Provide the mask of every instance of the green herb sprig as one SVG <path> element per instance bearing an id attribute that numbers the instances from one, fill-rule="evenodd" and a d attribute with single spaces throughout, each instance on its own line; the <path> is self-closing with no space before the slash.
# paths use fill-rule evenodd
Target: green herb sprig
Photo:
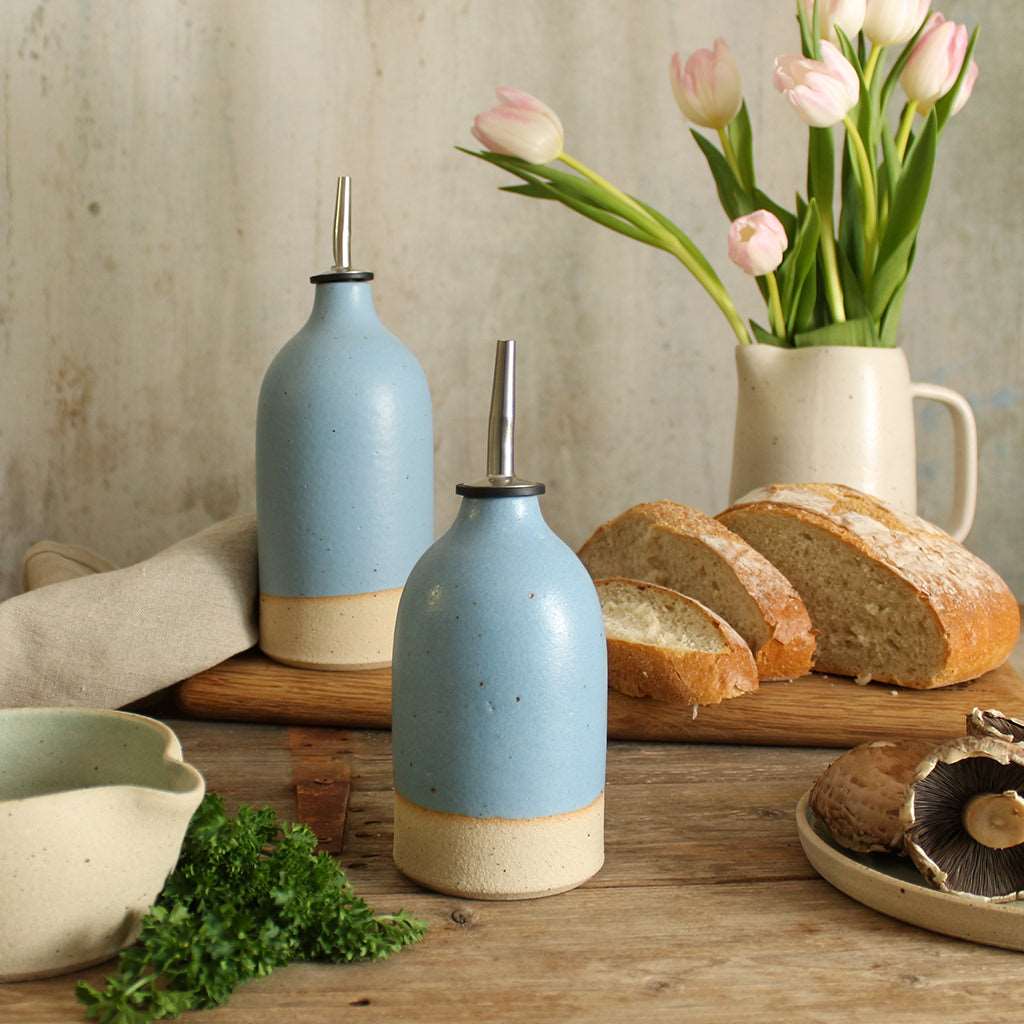
<path id="1" fill-rule="evenodd" d="M 176 869 L 168 878 L 159 899 L 144 918 L 138 943 L 121 952 L 118 969 L 102 991 L 80 980 L 75 995 L 86 1007 L 86 1017 L 102 1024 L 141 1024 L 223 1004 L 239 984 L 292 962 L 314 960 L 334 962 L 384 958 L 423 937 L 427 925 L 403 913 L 377 916 L 353 891 L 343 871 L 329 855 L 316 853 L 317 838 L 307 826 L 280 822 L 271 808 L 241 807 L 234 820 L 226 814 L 221 798 L 208 794 L 190 822 Z"/>

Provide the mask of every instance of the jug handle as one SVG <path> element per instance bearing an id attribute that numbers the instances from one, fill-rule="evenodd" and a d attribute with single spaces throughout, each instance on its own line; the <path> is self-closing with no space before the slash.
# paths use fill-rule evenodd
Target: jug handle
<path id="1" fill-rule="evenodd" d="M 978 473 L 978 452 L 976 423 L 972 408 L 966 398 L 954 390 L 934 384 L 913 382 L 911 386 L 912 397 L 933 400 L 945 405 L 950 411 L 954 433 L 954 493 L 952 523 L 947 529 L 955 539 L 962 542 L 971 530 L 976 508 Z"/>

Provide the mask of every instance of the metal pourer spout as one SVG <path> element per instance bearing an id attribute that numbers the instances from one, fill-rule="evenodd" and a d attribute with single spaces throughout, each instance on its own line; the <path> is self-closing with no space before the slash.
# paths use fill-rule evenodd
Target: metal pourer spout
<path id="1" fill-rule="evenodd" d="M 313 276 L 310 280 L 316 284 L 343 281 L 354 282 L 369 281 L 373 279 L 373 274 L 369 271 L 355 269 L 352 264 L 351 245 L 352 214 L 351 207 L 351 179 L 347 175 L 338 177 L 336 192 L 332 236 L 333 265 L 329 271 Z"/>
<path id="2" fill-rule="evenodd" d="M 470 497 L 499 497 L 526 496 L 544 493 L 544 484 L 521 479 L 515 475 L 514 462 L 515 400 L 515 367 L 516 339 L 502 339 L 497 342 L 488 429 L 487 456 L 487 477 L 470 484 L 458 484 L 456 493 Z"/>
<path id="3" fill-rule="evenodd" d="M 489 421 L 487 459 L 487 476 L 492 479 L 497 478 L 510 479 L 514 477 L 515 382 L 515 338 L 497 341 Z"/>
<path id="4" fill-rule="evenodd" d="M 333 232 L 333 271 L 352 270 L 351 257 L 351 178 L 346 175 L 338 178 L 335 206 Z"/>

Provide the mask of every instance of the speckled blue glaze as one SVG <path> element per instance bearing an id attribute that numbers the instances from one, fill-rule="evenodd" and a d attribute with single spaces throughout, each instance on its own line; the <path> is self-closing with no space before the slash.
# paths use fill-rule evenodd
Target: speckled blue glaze
<path id="1" fill-rule="evenodd" d="M 433 539 L 433 450 L 431 401 L 425 376 L 415 356 L 384 328 L 376 314 L 369 282 L 318 283 L 310 319 L 276 356 L 265 375 L 259 398 L 256 451 L 259 567 L 261 593 L 283 596 L 324 596 L 356 594 L 402 587 L 413 565 Z"/>
<path id="2" fill-rule="evenodd" d="M 396 790 L 404 797 L 426 808 L 476 817 L 530 818 L 574 811 L 590 804 L 604 789 L 607 707 L 606 646 L 600 605 L 591 579 L 573 552 L 546 526 L 536 497 L 465 498 L 453 527 L 419 560 L 409 579 L 399 607 L 393 659 L 393 746 Z"/>

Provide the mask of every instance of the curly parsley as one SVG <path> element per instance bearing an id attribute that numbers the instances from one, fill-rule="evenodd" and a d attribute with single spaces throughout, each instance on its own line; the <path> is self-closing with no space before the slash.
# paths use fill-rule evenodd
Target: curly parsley
<path id="1" fill-rule="evenodd" d="M 383 958 L 422 938 L 427 925 L 403 913 L 376 916 L 367 904 L 355 895 L 342 870 L 328 854 L 316 854 L 317 838 L 307 826 L 281 823 L 270 808 L 241 807 L 235 819 L 228 817 L 219 796 L 207 795 L 189 825 L 179 860 L 156 903 L 144 918 L 138 942 L 121 953 L 118 968 L 102 991 L 80 980 L 75 995 L 87 1008 L 86 1017 L 102 1024 L 141 1024 L 223 1004 L 240 983 L 294 961 L 316 960 L 334 962 Z"/>

